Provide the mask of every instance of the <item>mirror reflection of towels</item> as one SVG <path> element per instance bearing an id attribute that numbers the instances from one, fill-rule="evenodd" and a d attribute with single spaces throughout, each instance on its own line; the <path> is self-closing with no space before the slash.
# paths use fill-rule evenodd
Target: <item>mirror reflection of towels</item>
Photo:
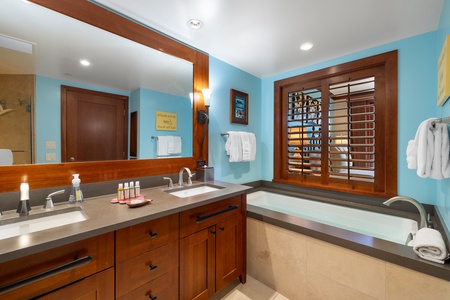
<path id="1" fill-rule="evenodd" d="M 157 139 L 157 151 L 156 155 L 159 156 L 167 156 L 173 154 L 181 154 L 182 146 L 182 140 L 180 136 L 158 136 Z"/>

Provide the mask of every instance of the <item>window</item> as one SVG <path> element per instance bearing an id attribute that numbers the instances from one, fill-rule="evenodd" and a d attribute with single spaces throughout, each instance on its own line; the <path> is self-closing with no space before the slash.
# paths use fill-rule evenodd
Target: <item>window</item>
<path id="1" fill-rule="evenodd" d="M 274 167 L 274 181 L 318 188 L 380 196 L 389 196 L 396 195 L 397 189 L 397 51 L 394 51 L 282 80 L 275 82 Z"/>

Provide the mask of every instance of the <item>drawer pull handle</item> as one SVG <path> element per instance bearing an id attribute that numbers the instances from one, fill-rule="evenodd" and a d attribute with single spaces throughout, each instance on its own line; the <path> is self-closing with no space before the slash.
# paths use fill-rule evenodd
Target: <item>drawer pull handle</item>
<path id="1" fill-rule="evenodd" d="M 17 281 L 0 287 L 0 294 L 8 292 L 25 286 L 38 281 L 58 274 L 66 271 L 80 267 L 89 263 L 93 260 L 91 256 L 86 256 L 79 259 L 76 259 L 73 261 L 59 266 L 45 271 L 31 276 Z"/>
<path id="2" fill-rule="evenodd" d="M 158 299 L 157 298 L 157 296 L 153 296 L 151 293 L 149 296 L 149 299 L 154 300 Z"/>
<path id="3" fill-rule="evenodd" d="M 233 205 L 235 206 L 230 206 L 227 208 L 220 211 L 216 212 L 203 216 L 199 216 L 196 218 L 196 222 L 199 223 L 200 223 L 206 220 L 221 214 L 234 210 L 238 209 L 238 205 Z"/>
<path id="4" fill-rule="evenodd" d="M 225 228 L 224 227 L 220 227 L 220 230 L 223 232 Z"/>
<path id="5" fill-rule="evenodd" d="M 159 235 L 157 233 L 150 231 L 149 234 L 150 238 L 155 238 Z"/>
<path id="6" fill-rule="evenodd" d="M 157 266 L 152 264 L 149 265 L 150 271 L 157 269 Z"/>

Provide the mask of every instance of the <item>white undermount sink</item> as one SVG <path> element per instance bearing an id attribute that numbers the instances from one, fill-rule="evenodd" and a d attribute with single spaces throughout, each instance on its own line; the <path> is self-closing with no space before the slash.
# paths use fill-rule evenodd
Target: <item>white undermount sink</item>
<path id="1" fill-rule="evenodd" d="M 67 209 L 52 211 L 51 212 L 32 215 L 25 217 L 19 217 L 12 219 L 8 219 L 0 222 L 0 240 L 25 234 L 49 229 L 61 226 L 75 223 L 83 221 L 87 219 L 86 217 L 80 209 L 75 208 L 73 209 Z"/>
<path id="2" fill-rule="evenodd" d="M 206 193 L 215 191 L 224 188 L 222 187 L 211 185 L 202 185 L 200 186 L 183 188 L 172 191 L 165 191 L 173 195 L 178 197 L 183 198 L 194 196 Z"/>

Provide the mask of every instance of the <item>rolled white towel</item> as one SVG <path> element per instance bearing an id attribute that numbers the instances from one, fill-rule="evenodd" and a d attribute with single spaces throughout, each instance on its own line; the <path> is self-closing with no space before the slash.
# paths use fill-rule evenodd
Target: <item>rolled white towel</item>
<path id="1" fill-rule="evenodd" d="M 443 264 L 448 257 L 448 253 L 444 242 L 442 236 L 439 231 L 429 228 L 421 228 L 416 234 L 414 240 L 414 244 L 413 249 L 416 254 L 423 259 L 428 260 L 434 262 Z"/>

